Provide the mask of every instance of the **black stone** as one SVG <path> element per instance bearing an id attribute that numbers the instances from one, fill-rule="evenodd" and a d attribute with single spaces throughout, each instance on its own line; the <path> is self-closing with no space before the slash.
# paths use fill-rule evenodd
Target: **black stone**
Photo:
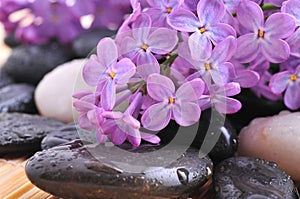
<path id="1" fill-rule="evenodd" d="M 13 83 L 13 79 L 4 71 L 2 70 L 4 69 L 0 68 L 0 89 L 3 88 L 3 87 Z"/>
<path id="2" fill-rule="evenodd" d="M 77 129 L 74 123 L 68 125 L 66 125 L 46 135 L 46 137 L 42 140 L 41 145 L 41 147 L 43 150 L 52 148 L 53 147 L 75 140 L 80 139 Z"/>
<path id="3" fill-rule="evenodd" d="M 124 199 L 141 198 L 149 199 L 152 198 L 186 198 L 210 178 L 212 163 L 207 157 L 199 159 L 197 150 L 190 149 L 180 156 L 176 158 L 166 166 L 160 167 L 148 167 L 141 172 L 131 172 L 123 168 L 120 163 L 127 164 L 131 169 L 135 170 L 136 166 L 140 165 L 142 160 L 137 161 L 132 158 L 134 153 L 140 155 L 155 150 L 155 147 L 147 146 L 142 146 L 136 149 L 131 149 L 129 156 L 124 150 L 114 146 L 96 145 L 90 145 L 82 146 L 77 141 L 73 143 L 59 146 L 51 149 L 36 153 L 28 162 L 26 166 L 26 173 L 31 182 L 40 188 L 58 197 L 67 198 L 91 198 L 116 199 L 120 198 Z M 158 155 L 149 157 L 148 162 L 153 162 L 153 159 L 162 161 L 170 155 L 176 153 L 176 149 L 166 149 L 165 156 Z"/>
<path id="4" fill-rule="evenodd" d="M 297 198 L 295 191 L 294 184 L 290 177 L 275 164 L 264 160 L 246 157 L 234 157 L 224 161 L 216 167 L 214 174 L 214 188 L 216 192 L 217 198 L 228 199 L 236 198 L 247 199 L 276 199 L 290 199 Z"/>
<path id="5" fill-rule="evenodd" d="M 42 138 L 46 136 L 50 132 L 58 128 L 64 124 L 60 122 L 52 119 L 51 119 L 33 115 L 22 114 L 18 113 L 0 113 L 0 155 L 9 155 L 14 153 L 18 153 L 22 152 L 27 153 L 34 152 L 40 149 L 40 145 Z"/>
<path id="6" fill-rule="evenodd" d="M 227 116 L 219 113 L 213 109 L 207 109 L 209 110 L 202 111 L 197 134 L 192 145 L 193 147 L 201 149 L 202 152 L 207 152 L 209 156 L 215 164 L 223 160 L 233 156 L 237 149 L 238 141 L 236 131 L 232 126 L 230 121 Z M 217 143 L 211 148 L 205 147 L 213 144 L 210 143 Z"/>
<path id="7" fill-rule="evenodd" d="M 110 37 L 112 36 L 117 32 L 105 29 L 97 29 L 95 30 L 88 31 L 82 34 L 73 42 L 73 46 L 72 47 L 75 54 L 80 58 L 86 58 L 97 45 L 100 40 L 105 37 Z"/>
<path id="8" fill-rule="evenodd" d="M 57 66 L 68 61 L 72 59 L 73 56 L 71 52 L 70 47 L 58 44 L 59 43 L 53 43 L 46 45 L 36 45 L 24 46 L 26 45 L 19 46 L 13 49 L 11 54 L 6 62 L 3 66 L 3 69 L 14 79 L 19 82 L 23 82 L 33 84 L 37 84 L 43 77 L 47 73 L 53 69 Z"/>
<path id="9" fill-rule="evenodd" d="M 35 87 L 31 85 L 27 84 L 11 84 L 7 86 L 0 89 L 0 112 L 17 112 L 28 113 L 32 114 L 37 113 L 37 110 L 34 101 L 34 93 Z"/>
<path id="10" fill-rule="evenodd" d="M 17 40 L 14 34 L 10 34 L 10 35 L 5 36 L 4 41 L 5 44 L 10 47 L 13 48 L 18 46 L 21 45 L 21 42 Z"/>
<path id="11" fill-rule="evenodd" d="M 262 97 L 262 98 L 256 96 L 251 90 L 247 89 L 243 89 L 241 93 L 238 95 L 234 97 L 239 100 L 242 104 L 243 105 L 240 111 L 234 114 L 228 116 L 232 122 L 232 123 L 239 133 L 241 129 L 249 124 L 254 118 L 261 117 L 272 116 L 277 114 L 282 110 L 286 109 L 282 100 L 274 101 L 268 100 Z"/>

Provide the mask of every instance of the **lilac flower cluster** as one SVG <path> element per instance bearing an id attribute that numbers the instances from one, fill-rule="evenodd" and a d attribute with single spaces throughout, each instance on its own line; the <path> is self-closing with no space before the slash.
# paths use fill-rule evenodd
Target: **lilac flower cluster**
<path id="1" fill-rule="evenodd" d="M 96 129 L 98 141 L 103 143 L 109 137 L 114 144 L 119 145 L 128 140 L 133 146 L 139 146 L 142 139 L 152 143 L 158 143 L 160 139 L 156 135 L 144 133 L 144 129 L 152 131 L 159 131 L 166 127 L 171 120 L 175 120 L 180 126 L 189 126 L 194 124 L 199 120 L 202 110 L 213 107 L 221 113 L 228 114 L 237 113 L 243 104 L 231 97 L 240 93 L 242 88 L 250 88 L 258 95 L 274 101 L 284 95 L 284 102 L 288 108 L 295 110 L 300 107 L 300 34 L 298 26 L 300 25 L 300 0 L 294 0 L 225 0 L 163 0 L 159 1 L 149 0 L 144 4 L 137 0 L 131 0 L 133 11 L 120 27 L 115 39 L 106 38 L 100 41 L 97 47 L 97 55 L 92 55 L 83 69 L 83 78 L 88 85 L 95 87 L 95 91 L 83 91 L 74 95 L 75 100 L 74 105 L 80 114 L 79 125 L 84 129 Z"/>
<path id="2" fill-rule="evenodd" d="M 49 0 L 1 0 L 0 5 L 0 20 L 3 24 L 5 29 L 8 34 L 15 34 L 18 39 L 23 42 L 28 43 L 42 44 L 47 42 L 51 39 L 58 39 L 61 43 L 66 43 L 70 42 L 86 29 L 99 28 L 103 27 L 108 28 L 115 29 L 121 25 L 125 14 L 131 13 L 130 0 Z"/>

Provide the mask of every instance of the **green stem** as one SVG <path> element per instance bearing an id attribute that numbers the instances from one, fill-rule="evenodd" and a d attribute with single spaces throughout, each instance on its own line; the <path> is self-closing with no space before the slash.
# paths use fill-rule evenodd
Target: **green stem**
<path id="1" fill-rule="evenodd" d="M 176 53 L 172 55 L 168 58 L 170 59 L 167 59 L 164 63 L 163 61 L 162 65 L 170 65 L 168 66 L 172 65 L 175 60 L 178 56 L 178 53 Z"/>
<path id="2" fill-rule="evenodd" d="M 263 4 L 262 7 L 263 12 L 264 11 L 271 10 L 276 10 L 280 9 L 272 4 Z"/>

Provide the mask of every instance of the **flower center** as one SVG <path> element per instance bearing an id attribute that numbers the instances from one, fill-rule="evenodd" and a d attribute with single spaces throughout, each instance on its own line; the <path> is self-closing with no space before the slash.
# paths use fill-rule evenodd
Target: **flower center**
<path id="1" fill-rule="evenodd" d="M 258 36 L 258 37 L 263 38 L 265 33 L 263 30 L 259 29 Z"/>
<path id="2" fill-rule="evenodd" d="M 294 73 L 293 75 L 290 76 L 290 80 L 295 81 L 296 81 L 297 77 Z"/>
<path id="3" fill-rule="evenodd" d="M 199 29 L 201 34 L 202 34 L 207 30 L 203 27 L 202 27 Z"/>
<path id="4" fill-rule="evenodd" d="M 211 67 L 209 63 L 206 63 L 205 66 L 205 70 L 208 70 L 206 71 L 211 70 Z"/>
<path id="5" fill-rule="evenodd" d="M 169 7 L 166 9 L 168 14 L 170 14 L 171 13 L 173 9 L 170 7 Z"/>
<path id="6" fill-rule="evenodd" d="M 175 98 L 171 97 L 169 99 L 169 103 L 172 104 L 175 102 Z"/>
<path id="7" fill-rule="evenodd" d="M 149 47 L 148 45 L 144 44 L 143 44 L 141 48 L 146 52 Z"/>
<path id="8" fill-rule="evenodd" d="M 116 73 L 112 72 L 108 75 L 113 79 L 114 79 L 116 75 Z"/>
<path id="9" fill-rule="evenodd" d="M 52 22 L 57 23 L 59 20 L 59 16 L 57 15 L 52 15 L 51 20 L 52 18 Z"/>

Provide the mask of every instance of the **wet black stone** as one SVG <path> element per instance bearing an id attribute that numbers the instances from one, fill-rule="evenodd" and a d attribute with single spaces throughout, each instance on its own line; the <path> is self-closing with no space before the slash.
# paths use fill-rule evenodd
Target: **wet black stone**
<path id="1" fill-rule="evenodd" d="M 3 88 L 3 87 L 13 83 L 13 79 L 4 71 L 2 70 L 4 69 L 0 68 L 0 89 Z"/>
<path id="2" fill-rule="evenodd" d="M 14 35 L 15 34 L 12 34 L 5 36 L 4 41 L 5 44 L 10 47 L 13 48 L 18 46 L 21 45 L 21 42 L 18 41 Z"/>
<path id="3" fill-rule="evenodd" d="M 34 101 L 34 93 L 35 87 L 31 85 L 27 84 L 11 84 L 9 85 L 4 87 L 0 89 L 0 112 L 14 112 L 31 113 L 29 114 L 37 113 L 37 110 Z"/>
<path id="4" fill-rule="evenodd" d="M 41 147 L 44 151 L 44 149 L 49 149 L 58 145 L 59 145 L 75 140 L 80 139 L 77 129 L 74 123 L 71 124 L 67 125 L 66 125 L 48 134 L 44 138 L 41 143 Z"/>
<path id="5" fill-rule="evenodd" d="M 207 152 L 214 163 L 215 164 L 223 160 L 233 156 L 237 149 L 238 141 L 236 131 L 232 126 L 230 121 L 227 116 L 219 113 L 213 109 L 209 109 L 202 112 L 198 128 L 198 131 L 193 143 L 192 144 L 193 147 L 201 149 L 202 152 Z M 215 145 L 210 144 L 215 142 Z M 210 145 L 212 147 L 206 147 Z"/>
<path id="6" fill-rule="evenodd" d="M 284 105 L 282 100 L 274 101 L 268 100 L 264 98 L 260 98 L 255 95 L 251 90 L 247 89 L 243 89 L 241 93 L 238 95 L 234 97 L 239 100 L 242 104 L 243 105 L 240 111 L 234 114 L 228 115 L 228 117 L 232 122 L 232 123 L 237 130 L 238 134 L 243 127 L 248 125 L 254 118 L 261 117 L 272 116 L 277 114 L 282 110 L 287 109 Z"/>
<path id="7" fill-rule="evenodd" d="M 79 36 L 73 43 L 73 45 L 72 47 L 75 54 L 80 58 L 86 58 L 97 45 L 100 40 L 105 37 L 110 37 L 112 36 L 117 32 L 105 29 L 95 29 L 97 30 L 92 30 L 84 33 Z"/>
<path id="8" fill-rule="evenodd" d="M 40 149 L 40 145 L 42 138 L 46 136 L 50 132 L 58 128 L 64 124 L 60 122 L 52 119 L 51 119 L 33 115 L 22 114 L 18 113 L 0 113 L 0 156 L 4 155 L 22 152 L 27 153 L 36 151 Z"/>
<path id="9" fill-rule="evenodd" d="M 298 198 L 295 193 L 294 184 L 290 177 L 283 171 L 274 163 L 271 163 L 264 160 L 246 157 L 234 157 L 224 161 L 216 167 L 214 174 L 214 188 L 216 192 L 217 198 L 228 199 L 236 198 L 247 199 L 276 199 L 289 199 Z"/>
<path id="10" fill-rule="evenodd" d="M 144 163 L 140 158 L 138 162 L 133 157 L 136 155 L 147 155 L 152 153 L 144 153 L 154 151 L 156 147 L 146 146 L 142 146 L 137 149 L 133 149 L 126 151 L 115 146 L 96 145 L 87 145 L 82 147 L 79 142 L 74 142 L 69 145 L 62 145 L 51 149 L 36 153 L 28 162 L 26 166 L 26 172 L 29 179 L 38 187 L 58 197 L 67 198 L 88 198 L 119 199 L 146 198 L 146 199 L 162 197 L 163 198 L 186 198 L 198 188 L 202 186 L 210 177 L 212 164 L 208 158 L 199 159 L 197 150 L 190 149 L 170 162 L 166 166 L 148 167 L 138 171 L 137 168 Z M 162 161 L 177 152 L 176 149 L 166 149 L 164 155 L 147 156 L 147 162 Z M 123 168 L 130 168 L 136 172 L 129 171 Z M 127 146 L 122 148 L 131 148 Z M 121 166 L 126 164 L 126 167 Z"/>
<path id="11" fill-rule="evenodd" d="M 10 76 L 19 82 L 23 82 L 33 84 L 37 84 L 43 77 L 47 73 L 53 69 L 57 66 L 67 61 L 71 60 L 73 56 L 71 52 L 70 47 L 61 45 L 57 43 L 52 43 L 47 45 L 34 45 L 24 46 L 26 45 L 19 46 L 13 49 L 11 54 L 6 62 L 3 66 L 3 68 L 8 74 Z"/>

